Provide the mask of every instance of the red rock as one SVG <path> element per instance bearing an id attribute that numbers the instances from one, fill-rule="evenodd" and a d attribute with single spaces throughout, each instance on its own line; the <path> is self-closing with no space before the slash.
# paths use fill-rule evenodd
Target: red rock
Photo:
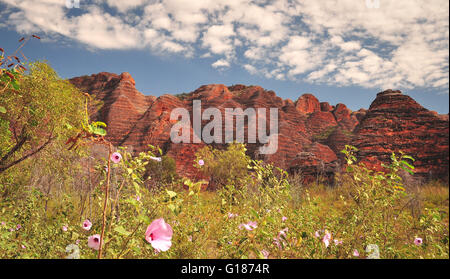
<path id="1" fill-rule="evenodd" d="M 321 111 L 325 112 L 329 112 L 333 110 L 334 108 L 327 102 L 321 102 L 320 105 Z"/>
<path id="2" fill-rule="evenodd" d="M 307 121 L 307 126 L 309 131 L 313 137 L 316 136 L 321 136 L 321 134 L 325 132 L 329 127 L 337 126 L 337 122 L 335 118 L 331 112 L 329 112 L 318 111 L 310 114 L 309 114 Z"/>
<path id="3" fill-rule="evenodd" d="M 427 178 L 439 178 L 448 179 L 449 153 L 449 123 L 431 112 L 424 108 L 410 97 L 398 91 L 387 90 L 379 93 L 355 131 L 356 136 L 352 143 L 360 150 L 358 154 L 359 158 L 375 169 L 381 170 L 381 163 L 389 164 L 391 152 L 398 153 L 402 151 L 416 159 L 414 163 L 416 176 Z"/>
<path id="4" fill-rule="evenodd" d="M 308 114 L 313 112 L 320 111 L 320 105 L 319 101 L 314 95 L 310 94 L 304 94 L 297 100 L 296 105 L 296 107 L 300 112 Z"/>
<path id="5" fill-rule="evenodd" d="M 271 155 L 259 154 L 260 143 L 247 144 L 248 154 L 253 158 L 262 160 L 291 171 L 302 171 L 306 182 L 314 181 L 318 175 L 324 175 L 331 184 L 339 163 L 340 152 L 346 144 L 356 145 L 361 150 L 359 157 L 372 166 L 378 166 L 380 162 L 386 162 L 391 152 L 403 151 L 418 159 L 415 165 L 420 175 L 428 174 L 434 177 L 448 176 L 448 138 L 448 115 L 436 115 L 426 110 L 409 97 L 398 92 L 388 91 L 379 94 L 368 111 L 351 112 L 344 104 L 338 104 L 335 108 L 327 103 L 321 103 L 311 94 L 302 95 L 295 103 L 290 100 L 284 100 L 276 96 L 275 92 L 265 90 L 258 86 L 233 85 L 228 87 L 220 84 L 205 85 L 190 93 L 178 95 L 146 96 L 136 90 L 134 80 L 128 72 L 120 75 L 108 73 L 100 73 L 95 75 L 74 78 L 70 80 L 74 85 L 94 96 L 103 103 L 98 110 L 93 108 L 92 119 L 107 122 L 107 138 L 115 145 L 127 146 L 136 153 L 147 150 L 149 144 L 160 147 L 165 155 L 173 157 L 176 162 L 177 172 L 181 175 L 196 179 L 201 177 L 194 165 L 196 151 L 206 145 L 202 142 L 198 144 L 173 144 L 170 139 L 170 131 L 176 121 L 170 120 L 170 112 L 175 108 L 184 108 L 189 111 L 192 119 L 192 100 L 202 100 L 202 111 L 210 107 L 217 107 L 223 114 L 226 108 L 278 108 L 279 116 L 279 137 L 278 151 Z M 215 147 L 224 148 L 226 144 L 214 144 Z M 245 136 L 249 125 L 245 120 Z M 223 123 L 222 131 L 224 135 L 225 128 Z M 203 125 L 210 121 L 203 121 Z M 193 132 L 191 127 L 191 140 Z"/>
<path id="6" fill-rule="evenodd" d="M 321 179 L 325 179 L 325 183 L 333 184 L 334 180 L 334 175 L 338 170 L 339 165 L 337 156 L 329 147 L 318 143 L 315 143 L 310 146 L 303 152 L 298 153 L 296 157 L 290 164 L 292 166 L 288 169 L 292 174 L 297 172 L 301 174 L 303 178 L 303 183 L 307 184 L 316 181 L 320 178 Z"/>

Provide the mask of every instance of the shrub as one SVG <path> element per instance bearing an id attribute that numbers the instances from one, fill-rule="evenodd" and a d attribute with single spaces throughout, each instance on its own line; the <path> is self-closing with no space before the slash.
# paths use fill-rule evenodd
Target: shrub
<path id="1" fill-rule="evenodd" d="M 207 146 L 199 150 L 196 154 L 197 161 L 194 165 L 201 170 L 204 175 L 210 178 L 210 183 L 209 185 L 210 189 L 215 189 L 224 187 L 227 185 L 231 185 L 237 189 L 241 189 L 249 183 L 250 178 L 248 170 L 251 161 L 250 157 L 246 155 L 246 149 L 244 144 L 237 143 L 229 144 L 226 150 L 213 149 L 212 147 Z M 200 166 L 198 163 L 199 159 L 204 161 L 204 165 Z"/>

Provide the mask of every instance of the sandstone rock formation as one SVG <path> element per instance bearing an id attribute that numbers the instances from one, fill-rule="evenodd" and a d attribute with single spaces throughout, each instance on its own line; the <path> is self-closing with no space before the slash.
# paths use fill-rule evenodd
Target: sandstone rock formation
<path id="1" fill-rule="evenodd" d="M 375 169 L 381 170 L 380 162 L 389 163 L 392 152 L 398 153 L 401 151 L 414 157 L 415 175 L 428 178 L 439 178 L 448 179 L 449 153 L 449 122 L 428 110 L 424 108 L 410 97 L 398 91 L 388 90 L 379 93 L 355 131 L 355 138 L 351 143 L 360 150 L 358 154 L 362 161 Z"/>
<path id="2" fill-rule="evenodd" d="M 103 104 L 93 113 L 93 118 L 107 123 L 108 139 L 115 145 L 129 146 L 136 153 L 147 149 L 149 144 L 160 147 L 164 154 L 175 158 L 179 174 L 189 177 L 199 177 L 197 169 L 193 167 L 196 151 L 206 143 L 176 144 L 170 141 L 170 129 L 176 121 L 170 121 L 170 113 L 175 108 L 184 108 L 188 110 L 192 121 L 193 109 L 193 100 L 201 100 L 202 111 L 210 107 L 218 108 L 224 116 L 225 108 L 278 108 L 279 125 L 278 150 L 274 155 L 259 154 L 260 143 L 247 144 L 249 155 L 257 159 L 261 159 L 292 172 L 302 172 L 306 182 L 314 181 L 319 175 L 325 177 L 331 184 L 335 172 L 339 170 L 341 155 L 339 151 L 347 144 L 355 145 L 361 150 L 358 156 L 372 167 L 377 168 L 381 162 L 389 163 L 389 156 L 391 152 L 403 151 L 417 158 L 415 165 L 420 176 L 448 178 L 448 116 L 436 115 L 420 106 L 411 98 L 396 91 L 387 91 L 379 93 L 369 110 L 350 111 L 343 103 L 333 106 L 325 102 L 320 103 L 312 94 L 304 94 L 295 102 L 281 99 L 272 91 L 268 91 L 258 86 L 233 85 L 227 86 L 218 84 L 204 85 L 193 92 L 176 95 L 146 96 L 136 90 L 134 81 L 129 73 L 119 74 L 103 73 L 74 78 L 69 81 L 82 90 L 96 97 Z M 245 120 L 245 135 L 247 135 L 248 124 Z M 225 147 L 225 144 L 214 144 L 215 147 Z M 210 122 L 203 120 L 202 126 Z"/>

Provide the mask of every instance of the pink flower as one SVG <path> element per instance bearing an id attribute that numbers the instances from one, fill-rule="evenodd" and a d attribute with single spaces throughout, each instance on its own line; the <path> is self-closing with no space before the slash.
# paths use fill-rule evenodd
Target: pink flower
<path id="1" fill-rule="evenodd" d="M 115 163 L 119 163 L 122 157 L 120 153 L 116 152 L 115 151 L 112 155 L 111 153 L 111 159 L 110 157 L 111 161 L 113 161 Z"/>
<path id="2" fill-rule="evenodd" d="M 423 241 L 422 238 L 415 238 L 414 243 L 414 244 L 418 246 L 422 245 Z"/>
<path id="3" fill-rule="evenodd" d="M 354 257 L 359 257 L 360 255 L 357 249 L 354 249 L 353 254 Z"/>
<path id="4" fill-rule="evenodd" d="M 316 231 L 314 235 L 317 239 L 318 238 L 320 237 L 320 232 L 318 231 Z"/>
<path id="5" fill-rule="evenodd" d="M 331 234 L 328 232 L 326 232 L 322 240 L 322 241 L 325 245 L 327 247 L 329 246 L 329 242 L 331 239 Z"/>
<path id="6" fill-rule="evenodd" d="M 77 246 L 80 242 L 80 241 L 78 238 L 75 242 Z"/>
<path id="7" fill-rule="evenodd" d="M 100 244 L 100 235 L 98 234 L 94 234 L 96 235 L 89 236 L 88 239 L 88 247 L 93 249 L 95 250 L 99 250 Z"/>
<path id="8" fill-rule="evenodd" d="M 336 246 L 337 246 L 343 243 L 343 242 L 344 241 L 335 239 L 334 242 Z"/>
<path id="9" fill-rule="evenodd" d="M 255 221 L 251 222 L 246 223 L 248 224 L 241 224 L 239 225 L 239 229 L 245 228 L 246 230 L 251 231 L 256 228 L 257 228 L 257 222 Z"/>
<path id="10" fill-rule="evenodd" d="M 154 220 L 148 227 L 146 231 L 145 236 L 146 241 L 150 243 L 154 249 L 158 252 L 162 251 L 166 251 L 170 248 L 172 244 L 171 239 L 172 239 L 173 231 L 170 225 L 165 222 L 163 218 Z"/>
<path id="11" fill-rule="evenodd" d="M 92 224 L 89 219 L 87 219 L 83 222 L 82 226 L 84 230 L 89 231 L 91 229 L 92 225 Z"/>
<path id="12" fill-rule="evenodd" d="M 16 230 L 18 230 L 22 228 L 23 227 L 19 224 L 16 226 Z"/>
<path id="13" fill-rule="evenodd" d="M 137 201 L 140 201 L 140 196 L 137 195 L 136 198 Z"/>
<path id="14" fill-rule="evenodd" d="M 278 236 L 273 239 L 274 241 L 273 243 L 281 250 L 284 244 L 285 246 L 286 244 L 286 240 L 285 242 L 286 237 L 286 233 L 288 230 L 288 228 L 286 228 L 280 231 L 279 230 Z"/>
<path id="15" fill-rule="evenodd" d="M 202 166 L 204 165 L 204 160 L 199 160 L 198 163 L 201 167 Z"/>
<path id="16" fill-rule="evenodd" d="M 281 238 L 283 235 L 284 239 L 286 237 L 286 233 L 288 230 L 288 228 L 286 228 L 282 230 L 278 233 L 278 238 Z"/>
<path id="17" fill-rule="evenodd" d="M 68 227 L 64 225 L 62 228 L 62 229 L 65 233 L 68 229 Z"/>
<path id="18" fill-rule="evenodd" d="M 228 218 L 230 219 L 239 216 L 237 214 L 229 213 L 228 214 Z"/>
<path id="19" fill-rule="evenodd" d="M 21 247 L 22 249 L 26 249 L 26 246 L 22 244 Z"/>
<path id="20" fill-rule="evenodd" d="M 288 218 L 284 216 L 282 218 L 282 222 L 285 222 Z"/>
<path id="21" fill-rule="evenodd" d="M 7 225 L 6 224 L 6 222 L 2 221 L 1 224 L 3 226 Z"/>
<path id="22" fill-rule="evenodd" d="M 281 251 L 282 247 L 282 246 L 279 238 L 275 237 L 272 239 L 274 240 L 273 242 Z"/>
<path id="23" fill-rule="evenodd" d="M 268 259 L 269 253 L 268 251 L 264 250 L 262 250 L 261 253 L 263 255 L 264 259 Z"/>

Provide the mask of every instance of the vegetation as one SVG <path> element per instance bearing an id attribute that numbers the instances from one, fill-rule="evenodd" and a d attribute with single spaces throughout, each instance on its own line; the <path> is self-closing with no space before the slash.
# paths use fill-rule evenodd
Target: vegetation
<path id="1" fill-rule="evenodd" d="M 17 75 L 17 88 L 5 86 L 0 96 L 0 104 L 6 112 L 0 112 L 0 149 L 2 169 L 0 173 L 0 258 L 341 258 L 449 258 L 448 216 L 449 210 L 448 187 L 434 182 L 419 187 L 405 184 L 400 175 L 401 171 L 413 172 L 412 157 L 402 154 L 392 154 L 390 165 L 386 166 L 388 173 L 374 172 L 357 162 L 354 153 L 356 149 L 348 145 L 343 151 L 347 164 L 346 170 L 337 177 L 337 186 L 331 187 L 321 184 L 303 185 L 283 170 L 248 157 L 243 144 L 230 144 L 225 151 L 207 147 L 199 151 L 193 164 L 207 177 L 211 177 L 210 191 L 200 191 L 204 182 L 178 177 L 175 172 L 175 160 L 167 157 L 155 157 L 154 148 L 133 157 L 124 147 L 116 149 L 103 137 L 106 133 L 104 123 L 90 121 L 87 107 L 90 98 L 59 78 L 49 65 L 41 62 L 28 64 L 29 71 Z"/>

